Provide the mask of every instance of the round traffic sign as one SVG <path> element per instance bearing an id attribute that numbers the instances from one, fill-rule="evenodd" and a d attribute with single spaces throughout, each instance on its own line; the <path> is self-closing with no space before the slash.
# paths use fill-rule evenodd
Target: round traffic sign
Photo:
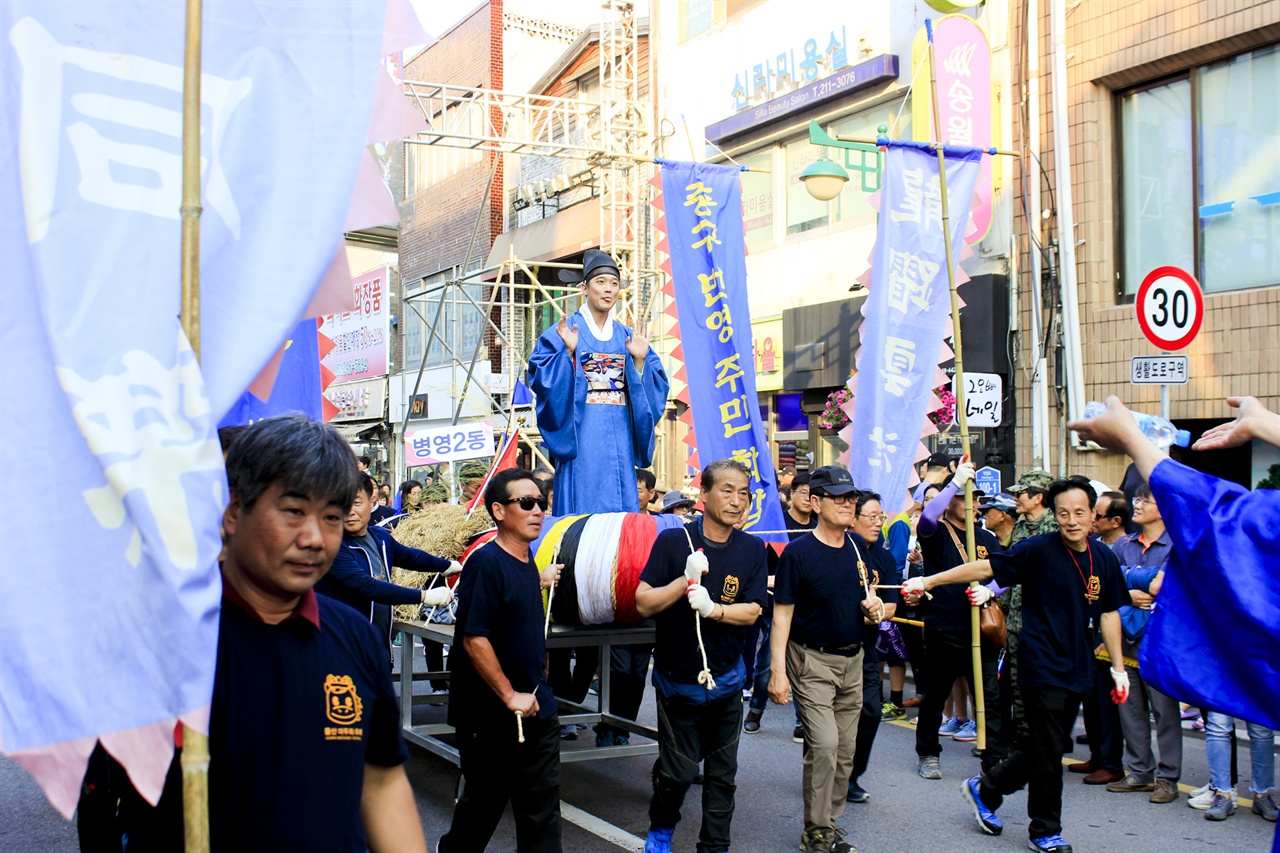
<path id="1" fill-rule="evenodd" d="M 1159 349 L 1171 351 L 1184 348 L 1195 338 L 1201 326 L 1204 310 L 1202 291 L 1196 279 L 1184 270 L 1170 265 L 1155 269 L 1146 276 L 1139 287 L 1135 301 L 1139 325 L 1146 338 Z"/>

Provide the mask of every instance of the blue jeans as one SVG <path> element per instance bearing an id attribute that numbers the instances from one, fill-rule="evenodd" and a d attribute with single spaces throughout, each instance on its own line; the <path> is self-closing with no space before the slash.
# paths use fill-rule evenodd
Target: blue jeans
<path id="1" fill-rule="evenodd" d="M 1210 786 L 1223 791 L 1230 789 L 1231 743 L 1234 736 L 1234 717 L 1209 710 L 1206 714 L 1206 752 L 1210 769 Z M 1264 793 L 1275 786 L 1275 743 L 1273 730 L 1254 723 L 1247 723 L 1247 729 L 1250 740 L 1251 768 L 1251 787 L 1254 793 Z"/>

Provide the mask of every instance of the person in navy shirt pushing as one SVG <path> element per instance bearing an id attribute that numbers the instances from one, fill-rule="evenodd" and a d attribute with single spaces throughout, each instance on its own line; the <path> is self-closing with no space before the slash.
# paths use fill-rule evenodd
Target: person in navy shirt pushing
<path id="1" fill-rule="evenodd" d="M 209 735 L 209 821 L 213 849 L 243 851 L 427 851 L 413 793 L 402 765 L 407 758 L 384 645 L 365 617 L 313 590 L 329 569 L 341 543 L 344 521 L 359 485 L 355 458 L 337 430 L 296 415 L 265 419 L 246 428 L 232 446 L 226 461 L 230 500 L 224 515 L 223 594 Z"/>
<path id="2" fill-rule="evenodd" d="M 398 543 L 387 529 L 370 525 L 375 485 L 370 476 L 362 473 L 356 496 L 344 521 L 344 535 L 338 552 L 329 571 L 316 587 L 317 592 L 347 604 L 370 620 L 386 645 L 390 642 L 392 605 L 423 603 L 434 607 L 446 604 L 452 599 L 452 591 L 446 586 L 423 590 L 398 585 L 390 581 L 392 566 L 416 571 L 452 575 L 461 571 L 461 564 Z M 443 669 L 442 657 L 434 668 Z"/>

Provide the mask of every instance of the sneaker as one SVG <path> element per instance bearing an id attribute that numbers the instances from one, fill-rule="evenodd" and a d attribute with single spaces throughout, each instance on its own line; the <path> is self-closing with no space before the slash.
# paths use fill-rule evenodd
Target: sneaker
<path id="1" fill-rule="evenodd" d="M 1204 718 L 1200 715 L 1192 724 L 1192 729 L 1196 731 L 1205 731 L 1205 722 Z"/>
<path id="2" fill-rule="evenodd" d="M 618 745 L 618 740 L 616 735 L 610 730 L 604 730 L 596 733 L 595 743 L 598 748 Z M 562 732 L 562 739 L 577 739 L 576 731 L 571 737 L 566 737 Z"/>
<path id="3" fill-rule="evenodd" d="M 668 828 L 655 828 L 649 830 L 643 853 L 670 853 L 674 829 Z"/>
<path id="4" fill-rule="evenodd" d="M 1141 792 L 1151 792 L 1155 790 L 1155 782 L 1142 782 L 1127 774 L 1123 779 L 1106 785 L 1106 790 L 1110 792 L 1124 793 Z"/>
<path id="5" fill-rule="evenodd" d="M 972 805 L 977 820 L 983 832 L 992 835 L 1001 835 L 1003 828 L 1003 824 L 994 811 L 986 806 L 980 796 L 980 777 L 973 777 L 966 780 L 962 785 L 962 793 L 967 801 Z"/>
<path id="6" fill-rule="evenodd" d="M 752 709 L 746 714 L 743 725 L 743 732 L 751 734 L 759 733 L 761 726 L 761 721 L 763 712 Z"/>
<path id="7" fill-rule="evenodd" d="M 1149 798 L 1149 802 L 1157 804 L 1164 804 L 1173 802 L 1178 799 L 1179 794 L 1176 783 L 1163 779 L 1157 781 L 1155 789 Z"/>
<path id="8" fill-rule="evenodd" d="M 952 736 L 955 741 L 964 742 L 974 742 L 977 738 L 977 733 L 976 722 L 972 721 L 966 721 L 960 729 Z"/>
<path id="9" fill-rule="evenodd" d="M 835 833 L 836 837 L 833 841 L 831 849 L 833 853 L 858 853 L 854 845 L 846 840 L 847 831 L 839 827 L 835 827 Z"/>
<path id="10" fill-rule="evenodd" d="M 887 721 L 893 721 L 901 719 L 906 716 L 906 711 L 904 707 L 891 702 L 887 702 L 882 705 L 882 720 Z"/>
<path id="11" fill-rule="evenodd" d="M 1215 790 L 1211 804 L 1205 812 L 1205 819 L 1213 821 L 1224 821 L 1236 811 L 1236 804 L 1232 797 L 1226 792 Z"/>
<path id="12" fill-rule="evenodd" d="M 1187 803 L 1189 807 L 1199 810 L 1206 810 L 1212 805 L 1213 799 L 1216 792 L 1207 782 L 1205 785 L 1190 792 L 1190 796 Z M 1235 787 L 1228 791 L 1233 803 L 1237 803 L 1237 793 Z"/>
<path id="13" fill-rule="evenodd" d="M 846 802 L 859 804 L 868 802 L 870 797 L 869 793 L 854 781 L 850 781 L 847 791 Z"/>
<path id="14" fill-rule="evenodd" d="M 1059 835 L 1052 835 L 1039 838 L 1028 838 L 1028 849 L 1042 853 L 1072 853 L 1072 847 Z"/>
<path id="15" fill-rule="evenodd" d="M 578 737 L 576 726 L 569 724 L 561 727 L 560 738 L 563 740 L 576 740 Z"/>
<path id="16" fill-rule="evenodd" d="M 1271 822 L 1277 822 L 1278 813 L 1280 813 L 1280 801 L 1277 797 L 1276 788 L 1256 795 L 1253 799 L 1252 812 L 1261 816 L 1265 820 Z"/>
<path id="17" fill-rule="evenodd" d="M 949 718 L 945 717 L 938 731 L 939 736 L 951 736 L 957 733 L 963 726 L 963 721 L 956 717 Z"/>
<path id="18" fill-rule="evenodd" d="M 803 726 L 794 726 L 792 737 L 792 741 L 795 743 L 804 743 L 804 731 Z"/>
<path id="19" fill-rule="evenodd" d="M 832 853 L 835 833 L 831 830 L 815 827 L 804 831 L 802 835 L 799 848 L 802 853 Z"/>
<path id="20" fill-rule="evenodd" d="M 629 734 L 628 732 L 615 732 L 613 736 L 614 738 L 614 745 L 621 746 L 630 745 Z"/>
<path id="21" fill-rule="evenodd" d="M 924 756 L 919 759 L 918 768 L 918 772 L 920 777 L 925 779 L 936 780 L 943 778 L 940 768 L 940 761 L 938 756 Z"/>

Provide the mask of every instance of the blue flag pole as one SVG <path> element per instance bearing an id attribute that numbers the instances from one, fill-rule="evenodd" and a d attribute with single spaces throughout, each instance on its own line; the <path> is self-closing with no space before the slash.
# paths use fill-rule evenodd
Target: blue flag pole
<path id="1" fill-rule="evenodd" d="M 956 410 L 964 458 L 969 460 L 971 453 L 965 399 L 960 311 L 950 226 L 944 146 L 940 115 L 933 27 L 932 20 L 926 19 L 932 102 L 931 106 L 939 171 L 940 201 L 952 319 L 955 367 L 953 386 L 956 399 Z M 975 714 L 977 733 L 976 747 L 979 751 L 986 748 L 986 720 L 982 671 L 980 621 L 979 607 L 971 607 L 971 644 Z M 968 480 L 964 488 L 966 545 L 965 560 L 970 562 L 976 561 L 973 480 Z M 969 587 L 975 589 L 980 585 L 975 580 Z"/>
<path id="2" fill-rule="evenodd" d="M 183 105 L 182 158 L 183 182 L 181 208 L 181 325 L 198 362 L 201 350 L 200 325 L 200 261 L 199 228 L 202 209 L 200 184 L 201 50 L 202 0 L 186 0 Z M 186 853 L 208 853 L 210 846 L 208 799 L 209 748 L 207 735 L 184 723 L 181 765 L 183 794 L 184 844 Z"/>

